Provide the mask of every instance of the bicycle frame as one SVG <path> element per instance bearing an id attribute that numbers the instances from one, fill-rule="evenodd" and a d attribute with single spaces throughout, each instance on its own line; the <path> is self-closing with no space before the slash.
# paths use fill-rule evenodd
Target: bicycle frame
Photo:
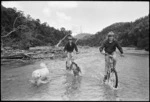
<path id="1" fill-rule="evenodd" d="M 107 72 L 108 80 L 110 78 L 110 74 L 113 68 L 113 58 L 109 56 L 109 63 L 108 61 L 109 66 Z"/>
<path id="2" fill-rule="evenodd" d="M 107 69 L 112 69 L 113 67 L 113 60 L 112 56 L 106 53 L 104 54 L 109 56 L 109 60 L 108 65 L 109 63 L 109 68 Z"/>
<path id="3" fill-rule="evenodd" d="M 109 70 L 113 69 L 114 68 L 113 63 L 113 58 L 109 56 Z"/>
<path id="4" fill-rule="evenodd" d="M 118 84 L 118 76 L 113 64 L 115 63 L 113 63 L 114 59 L 113 61 L 113 56 L 106 53 L 104 54 L 107 55 L 108 55 L 109 59 L 108 60 L 108 64 L 107 77 L 107 81 L 110 82 L 110 85 L 116 88 L 117 88 Z M 115 75 L 115 82 L 114 84 L 114 80 L 112 76 L 112 75 Z"/>
<path id="5" fill-rule="evenodd" d="M 110 58 L 109 59 L 108 65 L 109 63 L 108 67 L 109 65 L 107 72 L 107 78 L 109 79 L 111 71 L 114 70 L 113 64 L 113 60 L 112 56 L 106 53 L 104 54 L 106 55 Z"/>

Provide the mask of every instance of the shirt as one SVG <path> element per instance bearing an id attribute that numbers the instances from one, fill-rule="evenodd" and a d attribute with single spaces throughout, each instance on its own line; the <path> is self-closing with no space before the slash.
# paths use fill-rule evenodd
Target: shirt
<path id="1" fill-rule="evenodd" d="M 77 53 L 78 51 L 78 49 L 75 43 L 72 42 L 71 45 L 69 42 L 65 45 L 64 50 L 64 51 L 71 52 L 73 52 L 74 48 L 75 49 Z"/>
<path id="2" fill-rule="evenodd" d="M 110 43 L 109 40 L 105 40 L 107 41 L 104 41 L 101 47 L 99 49 L 101 53 L 103 49 L 104 49 L 106 53 L 111 54 L 116 50 L 116 46 L 118 48 L 122 55 L 123 53 L 123 52 L 122 48 L 118 42 L 119 41 L 113 40 L 114 41 Z"/>

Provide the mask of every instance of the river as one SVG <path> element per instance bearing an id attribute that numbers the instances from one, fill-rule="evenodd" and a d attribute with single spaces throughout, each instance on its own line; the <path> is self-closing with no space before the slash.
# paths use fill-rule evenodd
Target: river
<path id="1" fill-rule="evenodd" d="M 149 53 L 145 53 L 145 52 L 140 50 L 136 51 L 128 49 L 124 49 L 125 57 L 121 57 L 117 54 L 117 64 L 116 69 L 118 73 L 119 81 L 119 85 L 117 89 L 113 89 L 108 85 L 102 83 L 104 71 L 105 63 L 104 56 L 100 54 L 98 48 L 79 48 L 80 54 L 74 55 L 75 61 L 79 66 L 81 68 L 82 74 L 79 78 L 74 78 L 72 73 L 65 71 L 65 59 L 57 59 L 53 60 L 49 59 L 37 61 L 34 63 L 28 65 L 18 66 L 14 65 L 7 66 L 1 65 L 1 99 L 4 100 L 83 100 L 87 100 L 94 101 L 92 100 L 109 101 L 128 101 L 132 100 L 149 101 Z M 49 83 L 42 85 L 38 87 L 32 85 L 30 82 L 32 72 L 36 69 L 38 69 L 41 62 L 44 62 L 48 64 L 48 68 L 52 71 L 49 76 L 51 80 Z"/>

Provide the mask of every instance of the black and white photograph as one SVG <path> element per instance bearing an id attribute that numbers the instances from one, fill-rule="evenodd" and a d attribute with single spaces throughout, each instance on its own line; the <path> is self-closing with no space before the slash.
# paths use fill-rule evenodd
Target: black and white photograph
<path id="1" fill-rule="evenodd" d="M 1 1 L 1 101 L 149 101 L 149 1 Z"/>

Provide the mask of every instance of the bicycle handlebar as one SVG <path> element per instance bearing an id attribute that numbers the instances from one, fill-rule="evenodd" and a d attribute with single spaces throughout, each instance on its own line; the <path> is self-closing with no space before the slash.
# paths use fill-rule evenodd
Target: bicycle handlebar
<path id="1" fill-rule="evenodd" d="M 110 56 L 108 57 L 113 57 L 113 56 L 107 53 L 102 53 L 101 51 L 101 54 L 106 55 Z M 124 57 L 124 55 L 120 54 L 121 57 Z"/>
<path id="2" fill-rule="evenodd" d="M 107 53 L 102 53 L 100 54 L 107 55 L 110 57 L 114 57 L 113 56 Z"/>

